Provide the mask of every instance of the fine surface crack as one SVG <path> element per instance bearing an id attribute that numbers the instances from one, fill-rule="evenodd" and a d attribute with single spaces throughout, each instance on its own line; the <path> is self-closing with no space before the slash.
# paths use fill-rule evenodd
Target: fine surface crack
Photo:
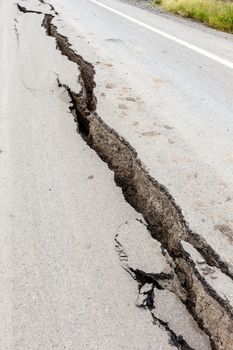
<path id="1" fill-rule="evenodd" d="M 19 35 L 17 26 L 18 22 L 18 21 L 15 17 L 14 19 L 14 23 L 15 21 L 14 26 L 14 31 L 16 36 L 18 47 L 19 45 Z"/>
<path id="2" fill-rule="evenodd" d="M 22 6 L 17 3 L 17 6 L 20 12 L 27 13 L 42 14 L 42 12 L 33 10 L 29 10 Z"/>
<path id="3" fill-rule="evenodd" d="M 56 14 L 54 15 L 59 15 L 59 13 L 57 12 L 52 4 L 48 3 L 43 0 L 39 0 L 41 4 L 42 4 L 50 6 L 51 11 L 52 11 Z"/>

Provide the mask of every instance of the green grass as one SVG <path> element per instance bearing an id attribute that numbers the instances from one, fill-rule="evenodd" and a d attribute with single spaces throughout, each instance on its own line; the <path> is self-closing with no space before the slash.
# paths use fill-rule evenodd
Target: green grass
<path id="1" fill-rule="evenodd" d="M 225 31 L 233 34 L 233 2 L 228 1 L 214 0 L 152 0 L 152 5 L 161 5 L 164 9 L 173 13 L 181 15 L 181 16 L 191 18 L 204 23 L 209 26 L 219 30 Z"/>

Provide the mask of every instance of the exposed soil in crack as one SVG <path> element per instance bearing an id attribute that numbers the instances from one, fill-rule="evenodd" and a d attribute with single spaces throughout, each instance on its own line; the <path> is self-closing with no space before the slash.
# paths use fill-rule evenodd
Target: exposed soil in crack
<path id="1" fill-rule="evenodd" d="M 74 51 L 66 37 L 58 33 L 57 27 L 52 23 L 53 15 L 45 15 L 43 22 L 47 35 L 53 37 L 61 54 L 78 65 L 80 72 L 79 80 L 83 90 L 79 94 L 71 90 L 69 86 L 62 84 L 58 81 L 59 86 L 63 86 L 71 98 L 72 110 L 81 135 L 85 141 L 109 167 L 114 173 L 116 184 L 121 187 L 124 197 L 130 205 L 143 215 L 153 238 L 159 241 L 163 247 L 168 253 L 173 262 L 175 275 L 177 280 L 175 292 L 199 326 L 210 338 L 212 349 L 231 349 L 233 341 L 233 310 L 229 303 L 221 298 L 200 274 L 190 256 L 182 246 L 181 241 L 187 241 L 197 249 L 209 265 L 215 266 L 232 278 L 232 273 L 229 267 L 205 241 L 199 235 L 192 232 L 185 221 L 180 209 L 165 187 L 160 184 L 150 176 L 138 158 L 136 152 L 127 141 L 122 138 L 101 119 L 96 112 L 96 99 L 94 93 L 95 84 L 94 79 L 94 67 Z M 144 281 L 161 287 L 158 276 L 149 276 L 143 275 Z M 192 349 L 185 343 L 181 344 L 184 339 L 176 339 L 181 349 Z M 135 274 L 137 281 L 141 284 L 142 271 L 130 271 Z M 27 10 L 18 6 L 19 10 L 23 12 L 41 13 Z M 172 332 L 167 325 L 167 331 Z"/>
<path id="2" fill-rule="evenodd" d="M 85 140 L 93 149 L 100 145 L 92 143 L 92 135 L 89 130 L 90 116 L 94 117 L 99 120 L 95 124 L 101 124 L 102 128 L 107 128 L 111 136 L 111 142 L 115 142 L 114 137 L 120 139 L 123 152 L 130 160 L 124 170 L 129 174 L 133 174 L 134 160 L 138 167 L 142 169 L 144 174 L 143 181 L 149 181 L 152 188 L 152 193 L 157 187 L 156 196 L 158 193 L 161 201 L 157 205 L 158 209 L 154 210 L 155 206 L 151 197 L 152 204 L 147 211 L 147 222 L 148 226 L 151 231 L 156 231 L 156 239 L 158 239 L 161 231 L 161 241 L 164 237 L 164 244 L 166 245 L 168 241 L 164 234 L 164 223 L 171 231 L 176 225 L 176 242 L 180 239 L 186 240 L 196 248 L 209 265 L 217 267 L 224 273 L 233 279 L 233 274 L 227 263 L 221 260 L 217 253 L 205 241 L 202 237 L 190 230 L 184 218 L 180 209 L 176 204 L 173 198 L 165 187 L 160 184 L 147 173 L 137 156 L 136 152 L 127 141 L 118 135 L 115 131 L 105 124 L 101 118 L 95 113 L 96 107 L 96 98 L 94 94 L 94 89 L 96 85 L 94 79 L 95 71 L 93 65 L 85 60 L 73 50 L 67 38 L 57 32 L 56 26 L 52 24 L 53 15 L 45 15 L 43 25 L 46 29 L 48 35 L 54 37 L 56 41 L 58 49 L 71 61 L 77 64 L 80 70 L 82 78 L 80 82 L 83 88 L 82 92 L 78 95 L 74 92 L 69 90 L 68 85 L 66 88 L 72 100 L 74 109 L 77 113 L 77 120 L 82 136 L 89 136 Z M 133 187 L 129 185 L 129 178 L 123 174 L 121 176 L 120 171 L 115 171 L 114 165 L 110 165 L 108 154 L 106 159 L 105 151 L 97 153 L 103 160 L 107 162 L 111 169 L 114 170 L 117 184 L 121 187 L 128 202 L 138 211 L 143 214 L 141 207 L 143 203 L 138 206 L 139 202 L 132 191 L 134 191 Z M 160 211 L 160 217 L 155 217 L 154 211 L 157 215 Z M 163 207 L 158 212 L 160 203 Z M 128 149 L 128 152 L 124 152 L 124 149 Z M 168 223 L 168 212 L 170 218 Z M 147 193 L 151 193 L 150 188 Z M 162 210 L 166 208 L 166 213 Z"/>
<path id="3" fill-rule="evenodd" d="M 183 295 L 182 301 L 199 325 L 210 337 L 213 349 L 228 349 L 233 328 L 233 312 L 231 306 L 219 296 L 206 282 L 198 272 L 188 253 L 185 252 L 180 243 L 181 239 L 191 241 L 208 261 L 212 250 L 198 235 L 191 234 L 186 225 L 180 210 L 166 189 L 151 178 L 138 158 L 135 150 L 113 130 L 107 126 L 95 111 L 96 101 L 93 91 L 95 86 L 94 79 L 94 68 L 72 50 L 67 38 L 58 33 L 56 26 L 52 24 L 52 16 L 45 16 L 43 24 L 46 29 L 47 34 L 55 38 L 58 48 L 70 60 L 77 63 L 80 69 L 83 89 L 82 96 L 70 90 L 69 86 L 64 86 L 70 96 L 80 132 L 87 144 L 95 150 L 102 160 L 106 162 L 110 169 L 114 171 L 116 184 L 121 187 L 126 200 L 139 212 L 144 216 L 153 237 L 161 242 L 175 262 L 175 271 L 179 281 L 181 291 L 177 291 L 178 296 Z M 228 273 L 228 266 L 224 265 L 214 251 L 210 261 Z"/>
<path id="4" fill-rule="evenodd" d="M 94 93 L 94 89 L 96 85 L 94 81 L 93 77 L 95 73 L 94 68 L 90 63 L 86 61 L 79 55 L 72 50 L 71 45 L 68 41 L 67 38 L 57 32 L 57 28 L 52 23 L 53 15 L 45 15 L 43 25 L 46 29 L 47 35 L 54 37 L 56 41 L 57 47 L 63 55 L 67 57 L 71 61 L 77 64 L 80 70 L 82 78 L 82 82 L 81 82 L 83 89 L 82 91 L 76 99 L 78 98 L 78 110 L 79 118 L 81 118 L 85 125 L 82 129 L 84 133 L 88 134 L 88 126 L 85 120 L 87 121 L 86 116 L 90 115 L 91 112 L 95 111 L 96 107 L 96 99 Z"/>

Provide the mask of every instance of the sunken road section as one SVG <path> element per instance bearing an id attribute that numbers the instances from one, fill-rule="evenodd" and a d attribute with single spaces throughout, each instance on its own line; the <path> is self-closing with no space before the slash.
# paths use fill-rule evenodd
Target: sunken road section
<path id="1" fill-rule="evenodd" d="M 199 326 L 210 338 L 212 349 L 232 350 L 233 338 L 233 309 L 227 301 L 221 298 L 199 273 L 193 261 L 181 244 L 182 240 L 189 243 L 198 250 L 208 264 L 216 267 L 231 278 L 233 278 L 231 269 L 199 235 L 191 231 L 184 219 L 180 209 L 177 205 L 167 189 L 150 176 L 139 159 L 136 152 L 126 140 L 121 137 L 102 120 L 96 111 L 97 102 L 94 93 L 95 83 L 94 79 L 95 71 L 93 66 L 73 50 L 67 38 L 59 33 L 57 28 L 53 23 L 54 16 L 57 14 L 53 8 L 54 15 L 45 14 L 42 25 L 45 29 L 47 35 L 54 38 L 57 48 L 66 59 L 76 63 L 80 71 L 79 80 L 82 87 L 81 92 L 77 93 L 71 90 L 69 86 L 58 82 L 59 87 L 65 88 L 71 100 L 70 108 L 75 118 L 79 132 L 87 144 L 92 148 L 114 173 L 116 185 L 121 188 L 126 201 L 136 210 L 143 215 L 152 237 L 161 243 L 162 247 L 172 262 L 173 278 L 171 283 L 162 283 L 164 279 L 152 275 L 148 276 L 141 271 L 133 271 L 140 287 L 145 283 L 154 283 L 157 287 L 170 289 L 177 295 Z M 172 342 L 180 349 L 189 349 L 188 345 L 181 339 L 177 338 Z M 24 13 L 30 12 L 35 14 L 39 13 L 29 10 L 18 5 L 18 9 Z M 174 335 L 171 330 L 166 329 L 170 334 L 174 339 Z M 149 308 L 153 307 L 152 301 Z"/>

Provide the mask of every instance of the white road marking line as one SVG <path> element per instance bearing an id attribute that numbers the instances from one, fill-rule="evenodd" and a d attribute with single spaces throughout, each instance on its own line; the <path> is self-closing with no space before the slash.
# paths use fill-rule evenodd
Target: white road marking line
<path id="1" fill-rule="evenodd" d="M 166 38 L 183 46 L 187 48 L 211 59 L 232 69 L 233 69 L 233 62 L 229 61 L 218 56 L 204 49 L 198 47 L 174 36 L 162 31 L 150 25 L 144 23 L 119 11 L 114 9 L 95 0 L 89 0 L 93 3 L 108 10 L 109 11 L 116 14 L 121 17 L 126 19 L 136 24 L 157 34 Z"/>

